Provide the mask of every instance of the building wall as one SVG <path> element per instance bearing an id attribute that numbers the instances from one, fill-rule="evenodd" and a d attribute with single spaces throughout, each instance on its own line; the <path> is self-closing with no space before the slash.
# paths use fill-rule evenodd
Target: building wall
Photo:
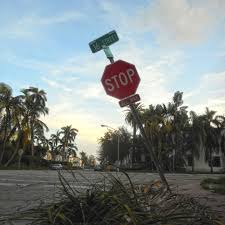
<path id="1" fill-rule="evenodd" d="M 195 158 L 194 163 L 194 170 L 197 172 L 210 172 L 211 170 L 208 162 L 205 161 L 205 153 L 203 150 L 200 153 L 200 155 L 199 159 Z M 222 166 L 218 167 L 213 167 L 213 171 L 215 172 L 219 172 L 225 168 L 225 158 L 221 152 L 218 154 L 213 154 L 213 157 L 218 156 L 220 157 L 220 165 Z M 187 166 L 186 169 L 187 171 L 191 171 L 192 169 L 192 167 L 191 166 Z"/>

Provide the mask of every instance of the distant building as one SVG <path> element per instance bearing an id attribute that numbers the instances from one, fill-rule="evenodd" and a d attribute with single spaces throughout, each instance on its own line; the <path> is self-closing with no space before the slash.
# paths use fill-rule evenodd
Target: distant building
<path id="1" fill-rule="evenodd" d="M 71 162 L 74 167 L 82 167 L 82 160 L 78 157 L 70 156 L 69 158 L 69 162 Z"/>
<path id="2" fill-rule="evenodd" d="M 200 148 L 200 157 L 194 159 L 194 170 L 197 172 L 210 172 L 211 170 L 211 163 L 208 159 L 208 161 L 205 160 L 205 151 L 203 147 L 201 150 Z M 225 156 L 222 152 L 220 147 L 218 153 L 213 153 L 212 156 L 212 160 L 213 172 L 219 172 L 224 171 L 225 173 Z M 189 154 L 186 161 L 187 165 L 186 169 L 187 171 L 191 171 L 192 169 L 192 158 L 190 154 Z M 221 132 L 220 141 L 221 143 L 222 138 L 225 138 L 225 130 L 222 130 Z"/>
<path id="3" fill-rule="evenodd" d="M 55 155 L 55 157 L 53 157 L 52 153 L 53 152 L 48 150 L 46 153 L 46 156 L 45 154 L 44 159 L 48 160 L 49 161 L 53 161 L 51 160 L 56 161 L 62 161 L 62 156 L 60 155 Z"/>
<path id="4" fill-rule="evenodd" d="M 200 155 L 199 159 L 195 158 L 194 161 L 194 171 L 197 172 L 210 172 L 211 167 L 210 166 L 210 161 L 206 161 L 205 158 L 205 153 L 203 149 L 201 152 L 200 150 Z M 214 153 L 212 155 L 212 159 L 213 171 L 216 172 L 220 172 L 224 170 L 225 168 L 225 157 L 222 153 L 221 150 L 218 154 Z M 191 171 L 192 169 L 192 156 L 190 155 L 188 155 L 186 162 L 186 164 L 187 162 L 186 171 Z"/>
<path id="5" fill-rule="evenodd" d="M 49 150 L 46 152 L 46 156 L 45 154 L 44 159 L 49 160 L 49 161 L 52 160 L 52 155 L 50 151 Z"/>

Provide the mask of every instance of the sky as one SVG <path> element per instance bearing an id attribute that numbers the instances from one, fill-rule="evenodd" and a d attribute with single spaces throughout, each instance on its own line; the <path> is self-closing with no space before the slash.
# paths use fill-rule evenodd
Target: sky
<path id="1" fill-rule="evenodd" d="M 123 0 L 69 0 L 65 1 L 59 0 L 0 0 L 0 82 L 6 83 L 12 87 L 14 95 L 18 95 L 21 89 L 33 86 L 45 90 L 48 98 L 49 115 L 42 119 L 50 129 L 49 135 L 64 126 L 71 125 L 79 130 L 76 141 L 79 151 L 84 151 L 88 154 L 96 155 L 99 148 L 98 141 L 107 129 L 100 126 L 105 124 L 115 129 L 121 126 L 128 126 L 125 122 L 125 109 L 119 107 L 118 100 L 106 95 L 100 81 L 105 67 L 109 62 L 102 51 L 93 54 L 90 49 L 88 43 L 115 29 L 119 37 L 119 41 L 110 46 L 115 60 L 122 59 L 135 65 L 141 79 L 137 92 L 140 96 L 142 104 L 146 107 L 150 104 L 157 104 L 170 102 L 175 91 L 183 91 L 184 104 L 198 113 L 204 113 L 206 106 L 224 116 L 225 114 L 225 0 Z"/>

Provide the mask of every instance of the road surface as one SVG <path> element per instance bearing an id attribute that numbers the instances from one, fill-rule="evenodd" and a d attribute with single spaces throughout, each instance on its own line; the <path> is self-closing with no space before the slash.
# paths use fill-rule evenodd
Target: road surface
<path id="1" fill-rule="evenodd" d="M 0 170 L 0 215 L 11 213 L 28 208 L 53 199 L 56 198 L 60 188 L 60 184 L 57 171 L 51 170 L 45 170 L 41 171 L 35 170 L 9 170 Z M 201 197 L 201 202 L 211 206 L 222 215 L 225 215 L 225 195 L 220 195 L 201 189 L 200 185 L 201 179 L 210 177 L 215 178 L 221 176 L 217 174 L 213 175 L 209 174 L 166 174 L 166 178 L 173 189 L 183 193 L 187 193 L 195 197 Z M 76 188 L 85 190 L 89 186 L 90 182 L 93 183 L 100 182 L 107 173 L 91 171 L 92 170 L 83 171 L 75 171 L 77 181 L 74 184 Z M 129 175 L 134 183 L 142 184 L 146 184 L 155 179 L 159 179 L 158 175 L 155 173 L 128 172 Z M 64 170 L 63 172 L 66 179 L 70 182 L 74 182 L 74 178 Z M 111 174 L 116 174 L 115 172 L 111 172 Z M 120 175 L 122 173 L 116 173 Z"/>

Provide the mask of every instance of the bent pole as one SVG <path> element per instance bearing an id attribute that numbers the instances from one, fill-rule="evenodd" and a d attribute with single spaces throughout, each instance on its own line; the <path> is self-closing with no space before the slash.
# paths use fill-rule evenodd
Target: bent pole
<path id="1" fill-rule="evenodd" d="M 148 150 L 150 154 L 151 159 L 153 160 L 154 164 L 157 169 L 159 175 L 164 186 L 166 187 L 167 191 L 171 192 L 169 185 L 166 179 L 162 169 L 160 163 L 155 155 L 155 154 L 151 146 L 151 144 L 149 140 L 143 127 L 142 123 L 135 107 L 134 108 L 134 104 L 133 103 L 129 105 L 130 108 L 133 116 L 140 130 L 141 134 L 144 139 L 144 141 L 145 145 Z"/>
<path id="2" fill-rule="evenodd" d="M 132 102 L 129 106 L 131 110 L 133 116 L 140 130 L 142 136 L 144 140 L 145 145 L 149 152 L 152 160 L 153 160 L 154 164 L 157 169 L 157 171 L 164 186 L 167 190 L 167 191 L 171 192 L 170 188 L 165 176 L 161 167 L 160 163 L 155 155 L 150 142 L 143 127 L 142 123 L 135 107 L 133 103 Z M 109 60 L 111 64 L 114 63 L 114 58 L 112 53 L 109 47 L 107 46 L 102 46 L 103 49 L 106 56 Z"/>

